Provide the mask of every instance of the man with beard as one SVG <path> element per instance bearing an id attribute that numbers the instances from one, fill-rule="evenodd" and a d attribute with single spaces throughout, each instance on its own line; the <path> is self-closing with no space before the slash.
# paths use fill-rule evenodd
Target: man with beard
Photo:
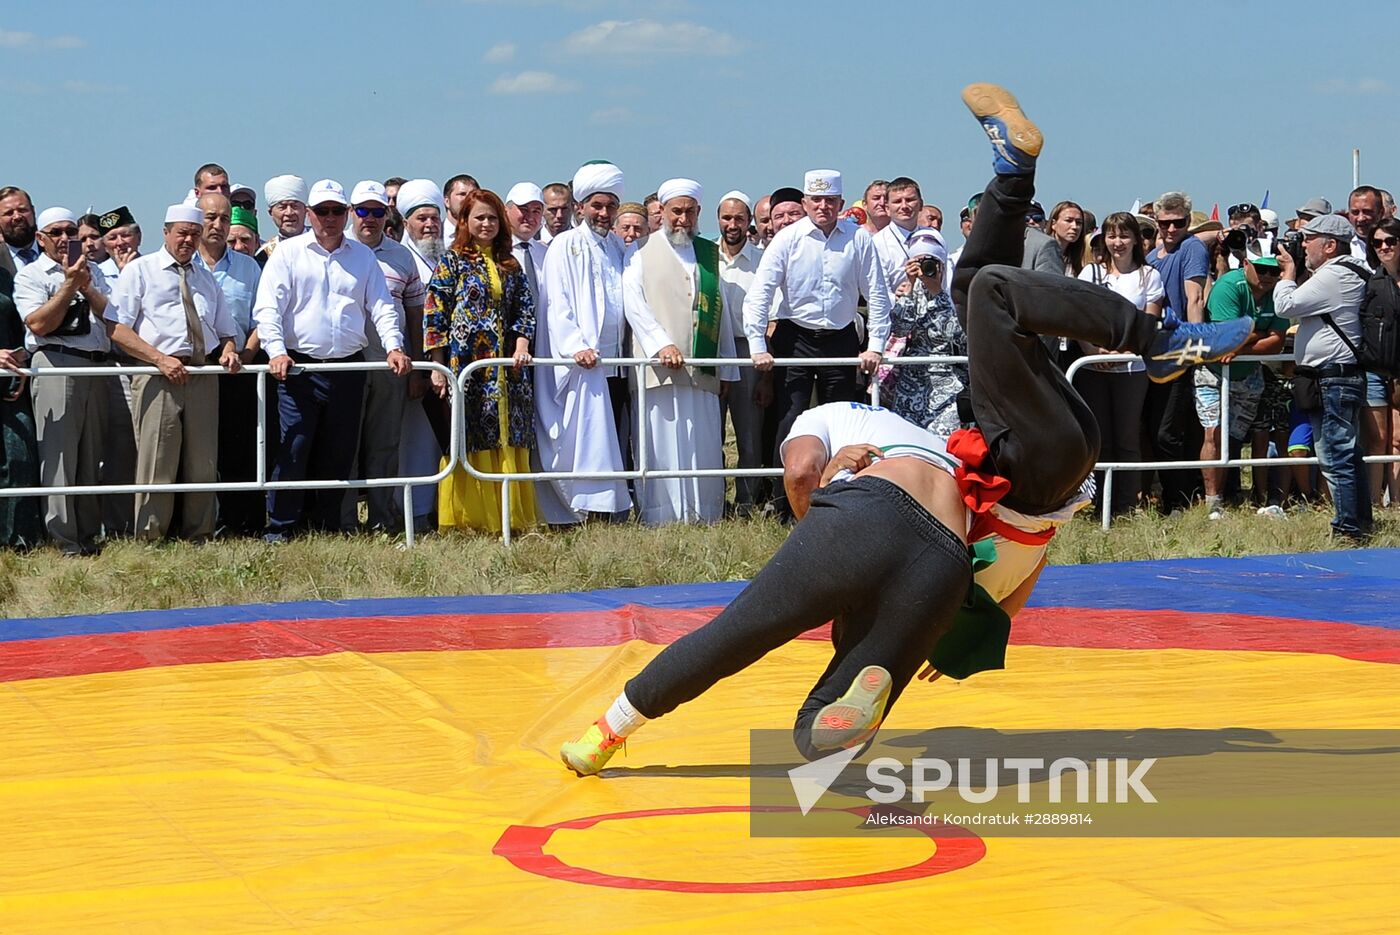
<path id="1" fill-rule="evenodd" d="M 221 292 L 235 329 L 235 347 L 243 364 L 265 363 L 251 315 L 262 270 L 250 256 L 230 248 L 229 239 L 234 210 L 225 196 L 213 193 L 201 196 L 196 205 L 203 217 L 203 231 L 192 263 L 210 272 Z M 257 478 L 257 375 L 239 374 L 221 378 L 218 387 L 218 475 L 221 482 L 249 482 Z M 265 520 L 265 495 L 257 491 L 227 491 L 218 493 L 218 524 L 226 533 L 261 536 Z M 269 449 L 275 444 L 275 420 L 267 422 Z M 268 412 L 275 419 L 275 409 Z"/>
<path id="2" fill-rule="evenodd" d="M 409 377 L 408 394 L 411 404 L 405 407 L 400 440 L 400 466 L 406 476 L 428 476 L 438 472 L 441 460 L 450 447 L 450 413 L 445 402 L 429 390 L 429 377 L 424 370 L 416 370 Z M 442 234 L 442 224 L 446 209 L 442 193 L 435 182 L 421 178 L 402 182 L 396 197 L 397 209 L 404 218 L 405 231 L 401 241 L 413 257 L 421 281 L 426 284 L 435 274 L 445 247 Z M 419 531 L 436 527 L 431 517 L 436 505 L 436 487 L 431 484 L 413 487 L 413 527 Z"/>
<path id="3" fill-rule="evenodd" d="M 36 238 L 37 231 L 34 208 L 30 197 L 24 190 L 14 187 L 0 188 L 0 235 L 5 243 L 5 248 L 0 251 L 0 267 L 13 274 L 39 259 L 43 251 Z"/>
<path id="4" fill-rule="evenodd" d="M 307 184 L 302 178 L 292 175 L 281 175 L 268 180 L 263 190 L 269 213 L 277 228 L 278 233 L 263 243 L 255 258 L 261 267 L 265 265 L 281 241 L 299 236 L 305 232 L 307 208 Z"/>
<path id="5" fill-rule="evenodd" d="M 539 234 L 540 241 L 547 245 L 556 237 L 573 226 L 573 196 L 569 186 L 561 181 L 545 185 L 542 191 L 543 217 L 543 226 Z"/>
<path id="6" fill-rule="evenodd" d="M 599 359 L 622 357 L 624 245 L 611 229 L 623 194 L 623 173 L 609 163 L 590 163 L 579 168 L 572 185 L 582 224 L 555 237 L 546 256 L 543 285 L 548 298 L 544 330 L 536 335 L 537 357 L 572 357 L 575 365 L 536 369 L 536 422 L 540 459 L 545 470 L 553 472 L 612 472 L 625 470 L 621 439 L 627 438 L 627 380 L 615 367 L 600 367 Z M 631 502 L 625 481 L 600 479 L 562 479 L 554 481 L 563 500 L 578 520 L 588 513 L 610 516 L 629 511 Z"/>
<path id="7" fill-rule="evenodd" d="M 719 254 L 720 286 L 725 316 L 734 341 L 736 358 L 749 357 L 748 341 L 743 334 L 743 302 L 757 269 L 762 252 L 747 239 L 750 217 L 747 195 L 732 190 L 721 198 L 717 212 L 720 233 Z M 763 432 L 764 410 L 756 398 L 760 377 L 755 368 L 738 368 L 738 383 L 720 398 L 722 412 L 727 411 L 732 422 L 740 468 L 762 468 L 764 459 Z M 736 477 L 736 511 L 741 515 L 748 515 L 760 503 L 764 477 Z"/>
<path id="8" fill-rule="evenodd" d="M 685 356 L 733 358 L 735 352 L 731 318 L 724 311 L 721 290 L 719 249 L 714 242 L 697 236 L 702 188 L 695 180 L 679 178 L 666 181 L 657 190 L 662 213 L 662 230 L 643 239 L 630 254 L 623 277 L 624 305 L 633 334 L 631 356 L 658 358 L 663 366 L 644 369 L 646 438 L 638 457 L 657 470 L 710 470 L 723 468 L 722 384 L 738 381 L 738 367 L 686 367 Z M 647 478 L 637 482 L 638 518 L 649 526 L 674 522 L 717 522 L 723 515 L 725 485 L 722 476 L 690 478 Z M 747 217 L 740 230 L 746 233 Z"/>

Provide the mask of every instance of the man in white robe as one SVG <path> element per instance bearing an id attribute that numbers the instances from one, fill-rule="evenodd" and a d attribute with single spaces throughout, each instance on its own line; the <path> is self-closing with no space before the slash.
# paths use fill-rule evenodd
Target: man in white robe
<path id="1" fill-rule="evenodd" d="M 626 316 L 633 329 L 633 356 L 658 358 L 663 366 L 644 368 L 645 406 L 639 404 L 646 427 L 645 439 L 638 438 L 638 462 L 659 471 L 723 468 L 723 423 L 720 410 L 721 382 L 737 383 L 739 376 L 737 367 L 711 368 L 686 367 L 685 356 L 734 358 L 734 335 L 729 315 L 724 314 L 720 282 L 718 248 L 715 242 L 696 237 L 702 186 L 690 179 L 672 179 L 662 184 L 657 193 L 662 206 L 662 229 L 638 242 L 628 260 L 623 279 Z M 647 477 L 637 483 L 639 519 L 648 526 L 676 522 L 715 522 L 723 518 L 725 478 L 717 477 Z"/>
<path id="2" fill-rule="evenodd" d="M 582 223 L 555 236 L 545 257 L 543 290 L 549 298 L 545 315 L 537 320 L 536 357 L 572 357 L 574 366 L 543 367 L 536 369 L 536 433 L 541 465 L 546 472 L 622 472 L 624 463 L 615 416 L 617 396 L 625 403 L 625 384 L 617 368 L 598 366 L 598 359 L 621 356 L 624 321 L 622 277 L 625 247 L 611 229 L 623 192 L 623 175 L 615 165 L 595 163 L 582 166 L 573 178 L 573 190 Z M 620 514 L 632 508 L 626 481 L 606 479 L 561 479 L 554 482 L 565 505 L 581 520 L 589 513 Z"/>

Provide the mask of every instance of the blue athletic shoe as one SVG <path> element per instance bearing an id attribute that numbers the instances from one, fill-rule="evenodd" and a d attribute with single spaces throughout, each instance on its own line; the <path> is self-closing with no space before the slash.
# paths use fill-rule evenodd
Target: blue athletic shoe
<path id="1" fill-rule="evenodd" d="M 1253 318 L 1238 318 L 1226 322 L 1206 323 L 1182 323 L 1172 330 L 1159 330 L 1151 348 L 1143 357 L 1149 377 L 1155 383 L 1168 383 L 1178 378 L 1194 366 L 1215 361 L 1241 347 L 1253 332 Z"/>
<path id="2" fill-rule="evenodd" d="M 1043 145 L 1043 135 L 1036 125 L 1029 120 L 1021 110 L 1015 97 L 1003 87 L 987 83 L 978 83 L 966 86 L 962 92 L 962 100 L 982 125 L 992 144 L 994 155 L 994 172 L 999 175 L 1028 175 L 1034 172 L 1035 163 Z"/>

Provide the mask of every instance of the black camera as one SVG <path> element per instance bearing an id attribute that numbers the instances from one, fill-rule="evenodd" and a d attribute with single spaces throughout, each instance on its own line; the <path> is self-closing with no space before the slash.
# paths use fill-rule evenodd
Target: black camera
<path id="1" fill-rule="evenodd" d="M 1280 235 L 1275 242 L 1275 253 L 1287 253 L 1292 259 L 1296 267 L 1300 272 L 1306 268 L 1302 231 L 1288 230 Z"/>
<path id="2" fill-rule="evenodd" d="M 1226 232 L 1223 242 L 1224 249 L 1231 251 L 1242 251 L 1246 249 L 1247 244 L 1256 239 L 1257 233 L 1253 227 L 1248 225 L 1244 225 Z"/>
<path id="3" fill-rule="evenodd" d="M 91 308 L 88 299 L 79 292 L 68 307 L 60 324 L 52 333 L 56 335 L 68 337 L 88 335 L 91 330 Z"/>
<path id="4" fill-rule="evenodd" d="M 930 278 L 934 278 L 941 277 L 941 264 L 935 257 L 927 256 L 920 259 L 920 271 L 923 276 Z"/>

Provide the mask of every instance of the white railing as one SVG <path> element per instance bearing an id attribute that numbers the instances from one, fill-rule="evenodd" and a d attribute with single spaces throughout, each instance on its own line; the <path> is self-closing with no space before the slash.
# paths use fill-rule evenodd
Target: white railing
<path id="1" fill-rule="evenodd" d="M 270 481 L 267 476 L 267 423 L 268 365 L 246 365 L 241 372 L 257 374 L 257 479 L 247 482 L 99 485 L 0 489 L 0 497 L 68 495 L 100 495 L 116 493 L 262 491 L 289 489 L 352 489 L 401 486 L 403 493 L 406 546 L 414 546 L 412 497 L 413 487 L 440 483 L 458 463 L 475 479 L 501 483 L 502 542 L 511 544 L 509 485 L 518 482 L 595 479 L 610 480 L 640 480 L 648 478 L 753 477 L 781 477 L 782 468 L 655 469 L 647 466 L 646 380 L 636 380 L 635 458 L 633 471 L 484 473 L 466 461 L 464 387 L 471 374 L 490 367 L 514 367 L 513 358 L 493 358 L 474 361 L 455 376 L 444 364 L 415 362 L 414 370 L 443 372 L 450 380 L 450 448 L 446 464 L 432 475 L 340 480 Z M 1220 384 L 1221 457 L 1211 460 L 1099 462 L 1094 469 L 1104 472 L 1102 526 L 1106 532 L 1111 522 L 1111 498 L 1114 472 L 1318 464 L 1318 457 L 1230 458 L 1228 436 L 1231 380 L 1223 379 Z M 156 367 L 31 367 L 18 372 L 36 379 L 66 376 L 84 378 L 160 374 Z M 388 366 L 381 362 L 299 364 L 292 371 L 378 371 Z M 774 361 L 776 367 L 856 366 L 858 358 L 781 358 Z M 892 366 L 968 363 L 965 356 L 896 357 L 882 362 Z M 1071 382 L 1082 368 L 1098 362 L 1122 363 L 1131 359 L 1121 355 L 1087 355 L 1076 360 L 1066 371 Z M 753 367 L 752 359 L 687 358 L 686 366 L 717 367 Z M 606 358 L 598 360 L 599 367 L 661 367 L 658 360 L 641 358 Z M 1235 358 L 1237 362 L 1269 362 L 1293 360 L 1289 355 L 1252 355 Z M 534 358 L 530 366 L 577 366 L 571 358 Z M 223 368 L 211 365 L 187 368 L 194 375 L 227 375 Z M 1400 455 L 1366 456 L 1366 463 L 1400 462 Z M 873 405 L 880 403 L 878 380 L 871 380 L 870 397 Z"/>
<path id="2" fill-rule="evenodd" d="M 268 364 L 244 365 L 240 372 L 257 375 L 257 468 L 255 480 L 239 482 L 148 484 L 76 485 L 57 487 L 0 488 L 0 497 L 98 495 L 129 493 L 231 492 L 306 489 L 351 489 L 401 486 L 403 491 L 405 540 L 408 547 L 414 546 L 412 491 L 417 486 L 438 483 L 447 477 L 460 456 L 462 443 L 457 412 L 460 393 L 452 393 L 451 404 L 453 414 L 447 463 L 437 472 L 430 475 L 342 480 L 271 481 L 267 476 L 267 435 Z M 161 374 L 155 366 L 96 366 L 23 368 L 17 372 L 33 379 L 49 379 L 58 377 L 97 378 Z M 291 372 L 314 371 L 320 372 L 375 371 L 388 369 L 384 362 L 350 362 L 295 364 Z M 185 368 L 190 375 L 229 375 L 221 366 L 205 365 Z M 451 381 L 453 375 L 449 367 L 436 363 L 419 362 L 412 364 L 415 370 L 443 372 Z M 0 371 L 1 377 L 15 371 Z"/>

